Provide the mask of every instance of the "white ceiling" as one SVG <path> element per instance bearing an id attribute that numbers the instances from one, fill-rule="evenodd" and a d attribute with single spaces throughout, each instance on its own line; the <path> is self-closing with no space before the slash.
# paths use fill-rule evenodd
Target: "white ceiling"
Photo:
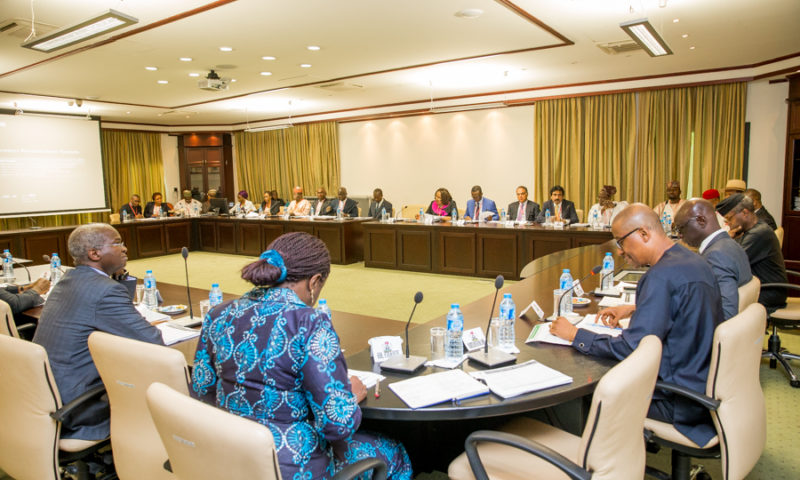
<path id="1" fill-rule="evenodd" d="M 439 106 L 452 97 L 466 97 L 454 103 L 483 103 L 491 98 L 470 96 L 497 93 L 508 98 L 524 98 L 545 88 L 713 70 L 758 66 L 767 73 L 800 68 L 800 0 L 665 0 L 624 0 L 336 0 L 223 0 L 211 3 L 197 0 L 82 0 L 1 0 L 0 28 L 11 21 L 23 26 L 0 34 L 0 108 L 99 115 L 104 121 L 170 127 L 210 125 L 235 129 L 264 120 L 278 121 L 327 112 L 353 117 L 370 107 L 392 105 L 388 110 L 402 110 L 425 101 Z M 30 31 L 32 7 L 38 35 L 76 23 L 110 8 L 138 18 L 138 24 L 47 54 L 19 47 Z M 676 53 L 655 59 L 640 51 L 617 55 L 606 54 L 596 45 L 629 40 L 618 24 L 646 16 Z M 213 67 L 226 78 L 237 79 L 226 92 L 201 91 L 189 73 L 205 74 Z M 480 18 L 462 19 L 453 14 L 468 7 L 484 11 Z M 67 105 L 70 99 L 82 99 L 82 107 Z M 233 52 L 220 52 L 219 46 L 233 46 Z M 320 45 L 321 51 L 308 51 L 307 45 Z M 277 57 L 272 61 L 261 60 L 266 54 Z M 192 57 L 192 62 L 181 62 L 178 57 Z M 159 68 L 155 72 L 145 70 L 146 65 Z"/>

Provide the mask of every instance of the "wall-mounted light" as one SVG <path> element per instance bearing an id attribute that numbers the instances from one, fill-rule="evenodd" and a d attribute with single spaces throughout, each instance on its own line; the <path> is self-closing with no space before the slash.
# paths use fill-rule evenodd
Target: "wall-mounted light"
<path id="1" fill-rule="evenodd" d="M 674 54 L 670 48 L 646 18 L 620 24 L 620 27 L 638 44 L 651 56 L 655 57 Z"/>
<path id="2" fill-rule="evenodd" d="M 25 42 L 20 46 L 44 52 L 51 52 L 127 26 L 138 23 L 138 19 L 109 8 L 108 11 L 74 25 L 60 29 L 45 36 Z"/>

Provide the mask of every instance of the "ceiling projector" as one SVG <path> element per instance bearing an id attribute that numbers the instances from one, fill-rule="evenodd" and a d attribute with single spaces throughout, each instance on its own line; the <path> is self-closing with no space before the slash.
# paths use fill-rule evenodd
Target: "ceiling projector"
<path id="1" fill-rule="evenodd" d="M 223 91 L 228 90 L 229 84 L 229 80 L 224 78 L 220 78 L 218 74 L 212 69 L 208 74 L 205 79 L 198 81 L 198 86 L 200 89 L 212 91 Z"/>

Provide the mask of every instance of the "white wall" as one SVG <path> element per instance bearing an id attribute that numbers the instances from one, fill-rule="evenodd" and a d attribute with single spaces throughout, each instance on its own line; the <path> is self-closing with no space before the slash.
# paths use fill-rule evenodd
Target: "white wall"
<path id="1" fill-rule="evenodd" d="M 174 205 L 180 200 L 180 190 L 181 186 L 179 170 L 179 163 L 178 140 L 176 136 L 171 136 L 167 134 L 161 134 L 161 142 L 162 158 L 165 178 L 164 191 L 165 200 Z M 178 188 L 178 192 L 174 191 Z"/>
<path id="2" fill-rule="evenodd" d="M 383 120 L 339 124 L 339 136 L 342 182 L 351 196 L 371 196 L 374 187 L 381 187 L 385 197 L 399 210 L 403 204 L 430 203 L 437 188 L 443 187 L 449 190 L 460 208 L 465 207 L 472 185 L 481 184 L 485 196 L 496 201 L 500 209 L 515 200 L 514 189 L 521 184 L 532 190 L 534 177 L 533 148 L 533 106 L 518 107 L 440 114 L 434 114 Z"/>
<path id="3" fill-rule="evenodd" d="M 786 138 L 788 108 L 785 101 L 788 96 L 788 82 L 773 84 L 769 84 L 767 79 L 748 83 L 746 121 L 751 122 L 748 177 L 747 182 L 749 187 L 759 190 L 762 195 L 762 202 L 780 226 L 782 218 Z"/>

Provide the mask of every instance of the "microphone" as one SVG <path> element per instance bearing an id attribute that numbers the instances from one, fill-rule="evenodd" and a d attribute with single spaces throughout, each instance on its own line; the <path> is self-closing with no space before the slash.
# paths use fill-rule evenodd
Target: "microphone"
<path id="1" fill-rule="evenodd" d="M 12 265 L 21 266 L 26 272 L 29 284 L 32 281 L 30 272 L 26 265 L 22 263 L 20 263 L 15 259 L 13 259 L 13 261 Z M 13 278 L 8 280 L 10 284 Z M 49 259 L 48 262 L 49 264 Z"/>
<path id="2" fill-rule="evenodd" d="M 188 263 L 187 259 L 189 254 L 188 247 L 184 246 L 181 251 L 181 254 L 184 260 L 185 266 L 186 283 L 188 303 L 189 309 L 189 318 L 193 320 L 193 310 L 190 292 L 188 272 Z"/>
<path id="3" fill-rule="evenodd" d="M 42 228 L 42 227 L 38 225 L 38 223 L 34 217 L 30 216 L 26 218 L 28 218 L 31 221 L 32 225 L 28 228 L 32 230 L 37 230 Z"/>
<path id="4" fill-rule="evenodd" d="M 468 358 L 489 368 L 493 368 L 502 365 L 516 362 L 516 357 L 500 350 L 494 349 L 489 352 L 488 345 L 488 336 L 491 325 L 492 316 L 496 303 L 496 301 L 499 291 L 504 285 L 504 276 L 498 275 L 495 280 L 494 285 L 496 290 L 492 305 L 489 314 L 489 318 L 485 334 L 485 339 L 483 352 L 469 353 Z"/>
<path id="5" fill-rule="evenodd" d="M 419 290 L 414 296 L 415 303 L 405 328 L 405 356 L 401 355 L 396 355 L 388 359 L 381 364 L 381 369 L 389 370 L 407 373 L 412 373 L 424 365 L 427 358 L 418 356 L 410 356 L 410 350 L 408 332 L 409 326 L 417 305 L 423 300 L 423 294 Z"/>
<path id="6" fill-rule="evenodd" d="M 572 286 L 564 291 L 559 298 L 557 310 L 556 314 L 553 319 L 554 320 L 561 315 L 561 307 L 562 301 L 565 295 L 574 289 L 577 284 L 574 281 Z M 578 283 L 582 283 L 585 280 L 591 276 L 595 275 L 602 270 L 602 266 L 598 265 L 593 268 L 590 273 L 581 279 Z"/>

